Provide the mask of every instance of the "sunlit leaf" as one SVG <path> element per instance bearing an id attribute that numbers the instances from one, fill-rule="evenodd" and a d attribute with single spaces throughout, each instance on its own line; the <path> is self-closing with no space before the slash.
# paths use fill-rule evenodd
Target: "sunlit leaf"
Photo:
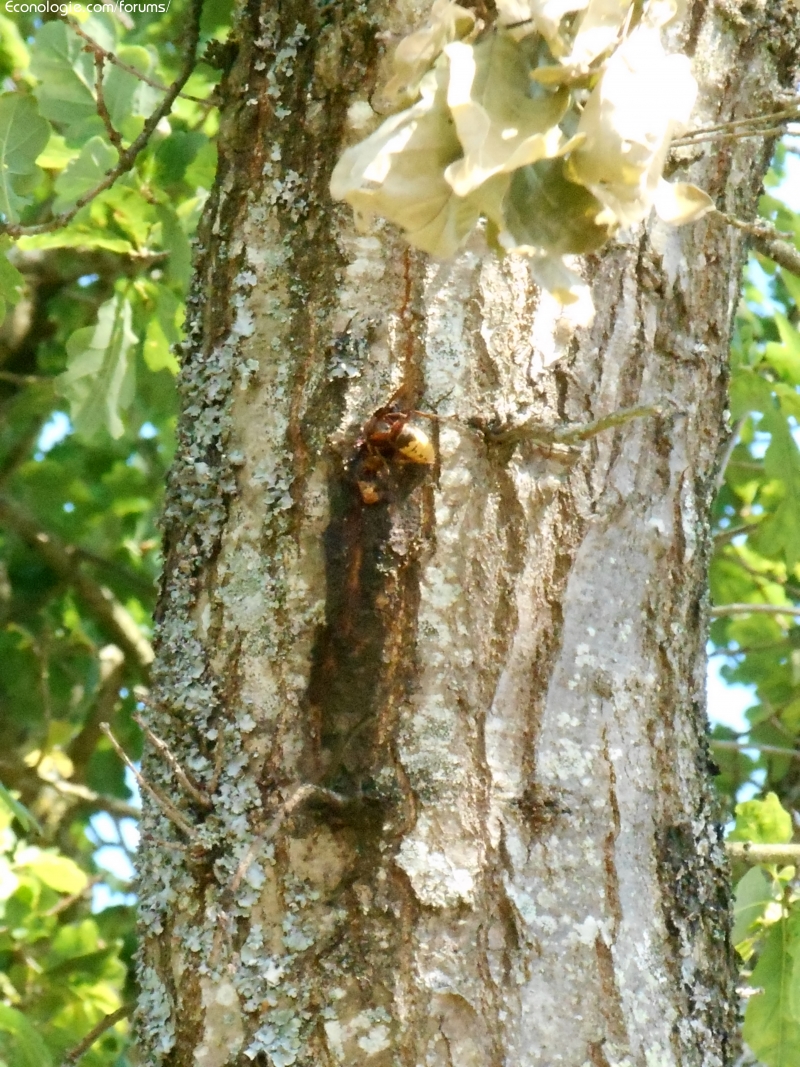
<path id="1" fill-rule="evenodd" d="M 584 10 L 587 6 L 590 0 L 496 0 L 496 5 L 502 25 L 513 26 L 520 24 L 519 29 L 522 33 L 539 32 L 552 41 L 556 38 L 562 18 L 567 14 Z"/>
<path id="2" fill-rule="evenodd" d="M 421 100 L 411 108 L 391 117 L 366 140 L 346 150 L 333 171 L 330 188 L 333 198 L 347 200 L 356 211 L 362 225 L 367 225 L 373 215 L 379 215 L 401 227 L 412 245 L 441 258 L 454 254 L 477 222 L 480 212 L 475 202 L 456 196 L 444 176 L 445 168 L 462 153 L 446 103 L 447 67 L 442 65 L 425 77 L 420 86 Z"/>
<path id="3" fill-rule="evenodd" d="M 88 878 L 73 860 L 50 849 L 45 850 L 34 847 L 29 847 L 17 851 L 15 862 L 19 867 L 28 869 L 44 884 L 60 893 L 74 894 L 82 892 L 88 883 Z"/>
<path id="4" fill-rule="evenodd" d="M 672 135 L 679 126 L 687 121 L 698 89 L 686 55 L 666 55 L 657 30 L 641 24 L 609 59 L 598 84 L 589 97 L 577 127 L 586 139 L 570 156 L 570 177 L 586 186 L 621 224 L 630 225 L 644 218 L 649 212 L 657 193 Z"/>
<path id="5" fill-rule="evenodd" d="M 535 100 L 529 96 L 530 81 L 527 66 L 519 45 L 506 35 L 494 34 L 474 46 L 459 41 L 446 47 L 445 52 L 449 60 L 449 77 L 447 101 L 464 155 L 446 168 L 445 177 L 457 195 L 465 197 L 488 178 L 559 154 L 568 144 L 557 124 L 563 116 L 569 102 L 569 94 L 565 89 L 554 92 L 541 90 Z"/>
<path id="6" fill-rule="evenodd" d="M 402 39 L 395 50 L 393 58 L 394 74 L 382 93 L 390 101 L 405 96 L 414 97 L 422 79 L 446 45 L 463 37 L 471 31 L 475 22 L 474 13 L 449 0 L 435 0 L 427 25 Z"/>
<path id="7" fill-rule="evenodd" d="M 565 65 L 580 68 L 586 68 L 597 58 L 614 46 L 619 39 L 622 28 L 630 11 L 632 0 L 590 0 L 580 19 L 570 52 L 562 61 Z"/>
<path id="8" fill-rule="evenodd" d="M 729 836 L 729 840 L 771 844 L 790 842 L 793 832 L 791 815 L 782 806 L 776 794 L 771 792 L 762 800 L 755 799 L 736 804 L 736 826 Z"/>

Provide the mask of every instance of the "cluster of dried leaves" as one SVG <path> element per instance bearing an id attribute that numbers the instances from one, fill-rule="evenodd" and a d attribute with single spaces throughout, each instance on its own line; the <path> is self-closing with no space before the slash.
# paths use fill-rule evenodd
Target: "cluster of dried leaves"
<path id="1" fill-rule="evenodd" d="M 349 201 L 362 225 L 378 215 L 401 227 L 411 245 L 442 259 L 455 253 L 482 217 L 487 220 L 487 240 L 497 251 L 528 255 L 535 280 L 565 303 L 590 303 L 583 280 L 566 265 L 564 257 L 600 248 L 617 228 L 641 221 L 654 206 L 661 218 L 676 225 L 696 219 L 714 206 L 708 195 L 692 184 L 665 182 L 662 172 L 672 139 L 688 120 L 698 90 L 687 56 L 666 54 L 659 30 L 679 15 L 677 0 L 496 0 L 499 23 L 487 31 L 472 12 L 449 0 L 435 0 L 428 25 L 400 41 L 394 56 L 394 75 L 382 93 L 390 105 L 405 108 L 387 118 L 369 137 L 344 151 L 330 180 L 333 198 Z"/>

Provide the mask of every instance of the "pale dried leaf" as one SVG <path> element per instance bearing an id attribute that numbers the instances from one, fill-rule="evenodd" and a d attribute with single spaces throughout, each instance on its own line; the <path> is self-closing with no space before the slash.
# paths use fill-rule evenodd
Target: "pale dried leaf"
<path id="1" fill-rule="evenodd" d="M 447 44 L 461 39 L 473 29 L 475 22 L 474 13 L 449 0 L 435 0 L 429 21 L 426 26 L 402 39 L 397 46 L 393 57 L 394 75 L 384 89 L 382 94 L 388 101 L 416 95 L 422 78 L 430 69 Z"/>
<path id="2" fill-rule="evenodd" d="M 447 64 L 440 62 L 436 69 L 425 77 L 420 85 L 421 99 L 412 107 L 388 119 L 366 140 L 346 150 L 334 169 L 330 185 L 331 195 L 352 205 L 362 224 L 367 224 L 374 215 L 382 216 L 402 228 L 408 240 L 422 250 L 439 257 L 446 257 L 455 253 L 478 219 L 480 210 L 475 203 L 456 196 L 444 177 L 444 169 L 462 153 L 446 103 Z"/>
<path id="3" fill-rule="evenodd" d="M 645 11 L 644 19 L 647 24 L 659 28 L 674 20 L 683 18 L 686 12 L 687 0 L 650 0 Z"/>
<path id="4" fill-rule="evenodd" d="M 706 192 L 693 184 L 684 182 L 670 183 L 662 179 L 657 187 L 654 204 L 657 213 L 662 220 L 676 226 L 695 221 L 716 208 L 714 202 Z"/>
<path id="5" fill-rule="evenodd" d="M 601 247 L 610 235 L 609 226 L 597 224 L 597 217 L 602 210 L 602 204 L 583 186 L 568 180 L 564 173 L 564 161 L 558 159 L 542 161 L 514 172 L 504 206 L 504 215 L 499 241 L 509 251 L 523 247 L 552 255 L 582 254 Z"/>
<path id="6" fill-rule="evenodd" d="M 447 167 L 445 176 L 458 196 L 466 196 L 488 178 L 499 173 L 507 173 L 539 159 L 553 157 L 564 150 L 566 141 L 557 125 L 569 104 L 569 91 L 541 91 L 537 99 L 531 98 L 528 67 L 518 45 L 509 36 L 496 34 L 475 46 L 459 42 L 448 45 L 445 51 L 451 65 L 447 100 L 465 156 Z"/>
<path id="7" fill-rule="evenodd" d="M 577 319 L 576 325 L 589 326 L 594 316 L 594 309 L 590 288 L 581 277 L 567 266 L 561 257 L 533 255 L 530 261 L 531 272 L 537 284 L 548 291 L 563 305 L 577 305 L 581 312 Z"/>
<path id="8" fill-rule="evenodd" d="M 609 59 L 598 84 L 588 99 L 578 126 L 587 139 L 569 158 L 569 176 L 587 187 L 622 225 L 631 225 L 645 217 L 653 204 L 672 136 L 688 120 L 698 88 L 686 56 L 665 54 L 657 29 L 641 24 Z"/>
<path id="9" fill-rule="evenodd" d="M 571 51 L 562 61 L 563 65 L 576 69 L 585 69 L 596 59 L 615 45 L 631 8 L 632 0 L 590 0 L 588 5 L 577 27 Z"/>
<path id="10" fill-rule="evenodd" d="M 583 10 L 587 7 L 589 0 L 495 0 L 501 25 L 510 26 L 522 23 L 514 33 L 527 34 L 539 32 L 549 40 L 553 40 L 557 38 L 561 21 L 565 14 Z"/>

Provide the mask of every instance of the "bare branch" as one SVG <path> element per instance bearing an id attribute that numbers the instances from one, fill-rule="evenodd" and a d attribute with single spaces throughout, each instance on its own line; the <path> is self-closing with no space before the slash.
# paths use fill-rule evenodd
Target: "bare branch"
<path id="1" fill-rule="evenodd" d="M 0 224 L 0 232 L 13 237 L 39 234 L 52 231 L 67 225 L 83 207 L 112 185 L 123 174 L 132 169 L 139 154 L 147 145 L 158 124 L 170 111 L 175 100 L 194 69 L 200 32 L 200 22 L 203 0 L 192 0 L 192 15 L 189 28 L 187 53 L 181 73 L 168 89 L 160 106 L 147 119 L 139 136 L 122 152 L 116 165 L 104 175 L 103 179 L 92 189 L 78 198 L 73 207 L 53 217 L 49 222 L 27 226 L 16 224 Z"/>
<path id="2" fill-rule="evenodd" d="M 796 864 L 800 859 L 800 844 L 758 844 L 749 842 L 727 841 L 725 846 L 728 857 L 732 860 L 740 860 L 754 866 L 760 864 L 774 864 L 779 865 Z"/>
<path id="3" fill-rule="evenodd" d="M 83 785 L 59 778 L 46 778 L 46 784 L 52 787 L 56 792 L 81 804 L 89 806 L 92 810 L 105 811 L 122 818 L 129 818 L 137 820 L 142 816 L 140 808 L 115 797 L 97 793 Z"/>
<path id="4" fill-rule="evenodd" d="M 727 469 L 733 452 L 738 442 L 741 429 L 747 418 L 746 414 L 737 419 L 731 427 L 721 455 L 718 453 L 719 457 L 717 475 L 717 490 L 721 489 L 724 483 Z"/>
<path id="5" fill-rule="evenodd" d="M 748 222 L 718 210 L 714 212 L 728 224 L 743 231 L 753 238 L 753 246 L 765 256 L 793 274 L 800 276 L 800 253 L 786 238 L 793 240 L 793 235 L 784 233 L 765 220 Z"/>
<path id="6" fill-rule="evenodd" d="M 96 109 L 103 122 L 110 141 L 117 151 L 119 157 L 123 151 L 122 138 L 113 125 L 103 94 L 103 79 L 105 62 L 104 55 L 94 51 L 94 58 L 96 74 L 95 81 Z"/>
<path id="7" fill-rule="evenodd" d="M 21 386 L 33 385 L 52 384 L 53 377 L 25 374 L 18 374 L 4 370 L 0 372 L 0 380 Z"/>
<path id="8" fill-rule="evenodd" d="M 132 75 L 142 82 L 159 91 L 166 93 L 170 91 L 169 87 L 149 77 L 134 67 L 122 61 L 112 52 L 106 50 L 84 32 L 76 22 L 68 22 L 72 30 L 86 42 L 88 50 L 92 51 L 96 57 L 100 57 L 104 60 L 116 66 L 120 69 Z M 214 106 L 210 100 L 179 92 L 178 97 L 191 101 L 207 108 Z"/>
<path id="9" fill-rule="evenodd" d="M 127 755 L 122 747 L 115 737 L 107 723 L 100 723 L 100 729 L 108 738 L 117 754 L 134 776 L 141 790 L 149 794 L 160 808 L 166 817 L 172 821 L 188 838 L 193 839 L 197 836 L 195 828 L 189 823 L 178 809 L 158 789 L 148 782 Z"/>
<path id="10" fill-rule="evenodd" d="M 722 750 L 740 751 L 755 750 L 771 755 L 788 756 L 788 757 L 800 759 L 800 750 L 778 746 L 723 740 L 719 740 L 712 738 L 710 742 L 711 747 Z"/>
<path id="11" fill-rule="evenodd" d="M 763 123 L 770 124 L 777 122 L 789 121 L 800 117 L 800 108 L 795 106 L 773 112 L 711 125 L 690 130 L 677 138 L 672 142 L 673 146 L 680 146 L 692 143 L 697 140 L 705 140 L 707 135 L 727 131 L 733 131 L 748 126 L 757 126 Z"/>
<path id="12" fill-rule="evenodd" d="M 36 520 L 8 498 L 0 498 L 0 520 L 38 553 L 51 569 L 71 586 L 123 650 L 130 661 L 146 672 L 153 659 L 152 647 L 129 612 L 116 600 L 110 590 L 97 584 L 76 563 L 74 549 L 64 543 L 53 534 L 43 531 Z"/>
<path id="13" fill-rule="evenodd" d="M 139 714 L 134 714 L 133 719 L 140 727 L 147 738 L 172 770 L 178 780 L 189 796 L 206 809 L 213 809 L 213 802 L 208 794 L 193 783 L 165 742 L 152 732 Z"/>
<path id="14" fill-rule="evenodd" d="M 560 444 L 565 445 L 579 444 L 605 431 L 625 424 L 633 419 L 657 416 L 662 414 L 661 408 L 654 406 L 638 406 L 625 409 L 619 409 L 588 423 L 582 424 L 565 424 L 548 425 L 539 423 L 532 419 L 517 425 L 496 427 L 479 418 L 470 419 L 470 424 L 483 432 L 486 437 L 499 443 L 510 444 L 525 440 L 544 445 Z"/>
<path id="15" fill-rule="evenodd" d="M 62 1067 L 73 1067 L 103 1034 L 121 1020 L 129 1016 L 136 1007 L 132 1002 L 122 1006 L 112 1013 L 106 1016 L 67 1054 L 62 1062 Z"/>
<path id="16" fill-rule="evenodd" d="M 717 618 L 733 616 L 744 614 L 762 614 L 792 616 L 796 617 L 800 616 L 800 608 L 791 606 L 780 606 L 762 603 L 733 603 L 711 607 L 709 614 L 713 618 Z"/>
<path id="17" fill-rule="evenodd" d="M 125 656 L 116 645 L 110 644 L 102 648 L 99 653 L 100 683 L 91 708 L 80 730 L 67 746 L 66 754 L 73 763 L 76 778 L 83 778 L 85 769 L 94 752 L 101 733 L 99 724 L 110 719 L 119 698 L 119 691 L 123 682 L 125 670 Z"/>

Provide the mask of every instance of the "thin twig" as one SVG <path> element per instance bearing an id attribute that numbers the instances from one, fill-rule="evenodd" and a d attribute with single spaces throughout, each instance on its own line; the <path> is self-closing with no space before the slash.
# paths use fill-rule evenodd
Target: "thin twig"
<path id="1" fill-rule="evenodd" d="M 122 747 L 113 734 L 108 723 L 100 723 L 100 729 L 108 738 L 120 758 L 131 772 L 142 790 L 148 793 L 160 808 L 166 817 L 172 821 L 189 839 L 196 839 L 197 835 L 195 829 L 184 817 L 171 801 L 150 783 L 146 780 L 127 755 Z"/>
<path id="2" fill-rule="evenodd" d="M 97 811 L 105 811 L 123 818 L 129 818 L 137 820 L 141 817 L 141 808 L 114 797 L 97 793 L 83 785 L 59 778 L 48 778 L 45 783 L 62 795 L 73 799 L 77 802 L 88 806 Z"/>
<path id="3" fill-rule="evenodd" d="M 125 71 L 144 83 L 157 90 L 165 93 L 170 91 L 168 87 L 144 74 L 136 68 L 123 62 L 112 52 L 106 50 L 83 31 L 77 23 L 71 21 L 67 23 L 73 31 L 85 41 L 88 47 L 95 55 Z M 208 108 L 215 106 L 209 99 L 201 98 L 181 92 L 177 94 L 180 98 L 191 101 Z"/>
<path id="4" fill-rule="evenodd" d="M 800 759 L 800 750 L 771 745 L 732 741 L 711 738 L 710 743 L 711 747 L 718 749 L 742 752 L 749 750 L 754 750 L 771 755 L 786 756 L 791 758 Z"/>
<path id="5" fill-rule="evenodd" d="M 721 489 L 724 483 L 727 468 L 733 452 L 738 441 L 740 431 L 748 416 L 742 415 L 731 427 L 730 432 L 719 460 L 719 464 L 717 474 L 717 490 Z"/>
<path id="6" fill-rule="evenodd" d="M 96 110 L 103 122 L 110 141 L 116 149 L 119 157 L 123 151 L 122 140 L 120 135 L 113 125 L 103 94 L 103 79 L 105 63 L 104 55 L 100 52 L 94 51 L 94 58 L 96 74 L 95 80 Z"/>
<path id="7" fill-rule="evenodd" d="M 172 770 L 176 777 L 190 797 L 207 809 L 213 808 L 213 802 L 208 794 L 193 783 L 165 742 L 152 732 L 139 714 L 134 714 L 133 719 L 140 727 L 152 745 L 159 753 Z"/>
<path id="8" fill-rule="evenodd" d="M 192 18 L 190 24 L 187 54 L 181 73 L 168 89 L 162 103 L 147 119 L 139 136 L 122 152 L 116 165 L 89 191 L 81 196 L 71 208 L 53 217 L 49 222 L 27 226 L 16 224 L 0 224 L 0 232 L 14 237 L 39 234 L 52 231 L 67 225 L 81 209 L 112 185 L 123 174 L 132 169 L 139 154 L 146 146 L 159 123 L 170 111 L 175 100 L 194 69 L 200 32 L 200 22 L 203 0 L 192 0 Z"/>
<path id="9" fill-rule="evenodd" d="M 545 445 L 560 444 L 568 445 L 581 443 L 605 431 L 625 424 L 633 419 L 657 416 L 662 414 L 662 410 L 655 406 L 638 406 L 633 408 L 619 409 L 588 423 L 582 424 L 558 424 L 549 426 L 531 419 L 520 424 L 507 427 L 495 427 L 478 418 L 470 420 L 470 424 L 481 430 L 490 439 L 503 443 L 515 443 L 522 440 L 530 440 L 536 443 Z"/>
<path id="10" fill-rule="evenodd" d="M 759 137 L 781 136 L 788 132 L 785 128 L 780 126 L 759 130 L 712 134 L 702 137 L 697 137 L 693 139 L 680 138 L 673 141 L 671 147 L 675 148 L 690 147 L 704 143 L 715 142 L 720 142 Z"/>
<path id="11" fill-rule="evenodd" d="M 87 896 L 96 885 L 102 881 L 102 875 L 94 875 L 89 877 L 84 888 L 77 892 L 62 898 L 53 906 L 42 914 L 47 917 L 52 917 L 60 914 Z"/>
<path id="12" fill-rule="evenodd" d="M 31 385 L 52 384 L 54 379 L 52 377 L 27 374 L 18 374 L 8 371 L 0 370 L 0 381 L 4 381 L 13 384 L 22 386 Z"/>
<path id="13" fill-rule="evenodd" d="M 800 608 L 791 606 L 780 606 L 762 603 L 730 603 L 730 604 L 715 606 L 711 608 L 709 613 L 712 618 L 717 618 L 733 616 L 744 614 L 766 614 L 773 615 L 800 616 Z"/>
<path id="14" fill-rule="evenodd" d="M 723 545 L 741 535 L 746 536 L 757 528 L 760 523 L 756 522 L 748 523 L 733 527 L 729 527 L 718 531 L 713 535 L 713 540 L 716 545 Z"/>
<path id="15" fill-rule="evenodd" d="M 674 140 L 673 144 L 687 141 L 695 136 L 703 137 L 707 134 L 730 130 L 739 129 L 745 126 L 751 126 L 767 122 L 789 120 L 800 116 L 800 108 L 796 106 L 791 108 L 741 119 L 729 121 L 690 130 Z"/>
<path id="16" fill-rule="evenodd" d="M 83 778 L 100 736 L 100 723 L 108 720 L 112 717 L 124 679 L 126 666 L 124 653 L 115 645 L 110 644 L 101 648 L 98 656 L 100 679 L 91 707 L 79 731 L 70 741 L 65 750 L 74 767 L 74 776 L 79 779 Z"/>
<path id="17" fill-rule="evenodd" d="M 129 1003 L 123 1005 L 114 1012 L 106 1016 L 67 1054 L 62 1062 L 62 1067 L 73 1067 L 101 1036 L 118 1022 L 131 1014 L 136 1004 Z"/>
<path id="18" fill-rule="evenodd" d="M 731 657 L 756 653 L 772 651 L 783 648 L 790 647 L 789 638 L 776 642 L 771 642 L 767 644 L 754 646 L 743 646 L 737 649 L 719 648 L 714 650 L 708 654 L 709 658 L 717 656 Z"/>
<path id="19" fill-rule="evenodd" d="M 773 865 L 796 864 L 800 859 L 800 844 L 759 844 L 750 842 L 726 841 L 725 846 L 728 857 L 732 860 L 738 860 L 746 862 L 754 866 L 760 864 Z"/>
<path id="20" fill-rule="evenodd" d="M 757 251 L 791 273 L 800 276 L 800 252 L 789 242 L 794 240 L 794 235 L 779 230 L 767 220 L 749 222 L 715 209 L 715 214 L 728 224 L 750 235 L 753 239 L 753 244 Z"/>

